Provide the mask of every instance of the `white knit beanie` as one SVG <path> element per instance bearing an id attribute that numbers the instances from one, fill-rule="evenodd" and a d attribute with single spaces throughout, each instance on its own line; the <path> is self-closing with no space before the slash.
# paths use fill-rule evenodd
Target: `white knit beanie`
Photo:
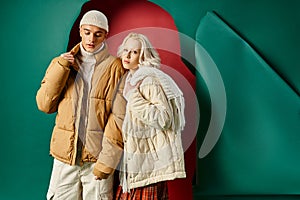
<path id="1" fill-rule="evenodd" d="M 102 12 L 96 10 L 93 10 L 86 12 L 83 16 L 80 22 L 80 28 L 81 26 L 81 25 L 85 24 L 89 25 L 93 25 L 105 30 L 108 32 L 108 21 L 106 17 Z"/>

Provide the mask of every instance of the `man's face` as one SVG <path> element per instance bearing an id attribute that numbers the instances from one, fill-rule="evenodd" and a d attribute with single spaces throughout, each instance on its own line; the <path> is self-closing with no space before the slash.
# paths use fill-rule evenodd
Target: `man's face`
<path id="1" fill-rule="evenodd" d="M 106 38 L 107 37 L 107 33 L 105 30 L 93 25 L 82 25 L 80 28 L 80 34 L 82 42 L 83 48 L 88 52 L 92 53 L 98 50 L 100 47 L 102 43 Z"/>

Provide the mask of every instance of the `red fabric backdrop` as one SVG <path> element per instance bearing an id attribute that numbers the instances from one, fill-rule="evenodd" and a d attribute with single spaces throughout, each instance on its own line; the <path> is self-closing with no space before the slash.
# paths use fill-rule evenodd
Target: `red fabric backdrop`
<path id="1" fill-rule="evenodd" d="M 107 17 L 109 21 L 109 32 L 108 43 L 111 54 L 116 55 L 117 48 L 121 43 L 125 36 L 130 32 L 140 32 L 145 34 L 150 40 L 153 45 L 159 52 L 163 65 L 162 69 L 171 75 L 175 80 L 183 91 L 186 101 L 186 120 L 187 124 L 183 134 L 183 143 L 185 151 L 185 162 L 187 175 L 187 179 L 178 179 L 168 182 L 169 196 L 171 200 L 193 199 L 192 194 L 192 186 L 196 165 L 196 144 L 195 140 L 197 119 L 195 111 L 196 102 L 194 93 L 195 87 L 195 76 L 181 60 L 181 55 L 179 35 L 173 19 L 171 15 L 159 6 L 147 1 L 141 0 L 121 0 L 99 1 L 93 0 L 87 2 L 83 5 L 80 13 L 71 30 L 67 49 L 71 49 L 74 45 L 80 41 L 79 30 L 79 22 L 83 14 L 89 10 L 96 9 L 104 13 Z"/>

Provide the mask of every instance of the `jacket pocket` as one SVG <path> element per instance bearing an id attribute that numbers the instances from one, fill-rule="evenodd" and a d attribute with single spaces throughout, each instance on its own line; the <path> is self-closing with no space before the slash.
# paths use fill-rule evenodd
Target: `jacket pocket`
<path id="1" fill-rule="evenodd" d="M 71 162 L 74 151 L 74 148 L 75 136 L 73 131 L 64 130 L 59 128 L 56 126 L 55 125 L 52 135 L 50 149 L 51 154 L 53 154 L 53 156 L 57 157 L 69 163 L 70 162 Z"/>
<path id="2" fill-rule="evenodd" d="M 88 157 L 91 157 L 95 159 L 97 159 L 102 148 L 103 132 L 97 131 L 88 131 L 87 134 L 85 144 L 85 148 L 86 152 L 84 152 L 90 156 Z"/>
<path id="3" fill-rule="evenodd" d="M 147 138 L 147 142 L 149 147 L 149 152 L 151 155 L 154 161 L 157 161 L 159 159 L 157 153 L 155 146 L 151 138 Z"/>

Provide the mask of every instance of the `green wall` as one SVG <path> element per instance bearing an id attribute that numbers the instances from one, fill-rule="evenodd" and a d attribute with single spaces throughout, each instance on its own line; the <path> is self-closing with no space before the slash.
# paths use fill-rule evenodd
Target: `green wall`
<path id="1" fill-rule="evenodd" d="M 184 0 L 186 1 L 178 0 L 171 1 L 155 0 L 151 1 L 161 6 L 169 12 L 173 17 L 177 26 L 179 31 L 193 38 L 195 38 L 197 28 L 201 20 L 208 11 L 216 11 L 221 18 L 244 39 L 252 45 L 257 51 L 283 78 L 287 80 L 292 88 L 300 95 L 300 80 L 299 76 L 300 72 L 299 61 L 298 63 L 300 39 L 299 35 L 300 29 L 300 11 L 299 13 L 300 3 L 298 0 L 253 0 L 249 1 L 245 0 Z"/>
<path id="2" fill-rule="evenodd" d="M 224 198 L 227 194 L 228 199 L 241 195 L 252 195 L 258 199 L 258 195 L 273 195 L 273 198 L 285 195 L 292 197 L 300 194 L 300 162 L 298 158 L 300 142 L 300 97 L 300 68 L 298 60 L 300 47 L 300 15 L 298 11 L 300 7 L 300 2 L 296 0 L 255 0 L 251 1 L 227 0 L 171 1 L 154 1 L 169 11 L 174 18 L 180 32 L 194 38 L 199 46 L 195 45 L 195 62 L 197 81 L 197 93 L 200 106 L 200 125 L 198 133 L 198 148 L 199 150 L 209 129 L 213 114 L 217 115 L 214 125 L 220 126 L 224 125 L 219 139 L 213 150 L 205 158 L 198 159 L 197 182 L 194 189 L 194 195 L 196 199 L 206 196 L 218 195 Z M 213 109 L 223 101 L 216 97 L 221 97 L 222 87 L 217 87 L 214 82 L 220 74 L 226 97 L 226 117 L 222 125 L 222 108 Z M 182 53 L 191 54 L 191 50 L 186 48 L 184 39 L 182 39 Z M 214 77 L 212 69 L 216 65 L 218 70 Z"/>
<path id="3" fill-rule="evenodd" d="M 54 55 L 58 55 L 64 51 L 67 45 L 69 32 L 74 21 L 77 16 L 84 1 L 76 0 L 42 1 L 37 0 L 25 1 L 6 1 L 1 3 L 0 19 L 1 21 L 0 42 L 1 46 L 1 65 L 0 82 L 2 94 L 0 99 L 1 113 L 0 150 L 1 154 L 0 177 L 0 200 L 32 200 L 45 199 L 45 195 L 47 190 L 52 164 L 52 160 L 49 155 L 49 145 L 50 135 L 54 120 L 54 115 L 47 115 L 37 110 L 35 99 L 35 95 L 47 66 Z"/>
<path id="4" fill-rule="evenodd" d="M 52 57 L 65 51 L 67 45 L 69 32 L 73 23 L 80 11 L 81 5 L 86 1 L 80 0 L 62 0 L 43 1 L 39 0 L 25 1 L 19 0 L 15 1 L 2 3 L 0 10 L 1 28 L 0 36 L 1 52 L 1 67 L 2 71 L 0 81 L 2 92 L 0 100 L 1 114 L 0 150 L 2 157 L 0 172 L 0 199 L 43 199 L 47 189 L 52 163 L 52 159 L 48 156 L 49 148 L 50 132 L 53 125 L 54 115 L 47 115 L 37 110 L 35 100 L 35 95 L 46 67 Z M 164 8 L 173 16 L 179 31 L 196 40 L 200 21 L 206 16 L 207 11 L 214 10 L 227 26 L 232 30 L 257 53 L 276 75 L 285 88 L 290 88 L 289 93 L 286 97 L 287 104 L 294 105 L 288 113 L 293 113 L 293 127 L 286 128 L 291 115 L 285 114 L 278 118 L 278 124 L 283 123 L 283 126 L 276 125 L 275 135 L 277 139 L 270 151 L 276 151 L 271 156 L 275 156 L 281 140 L 295 152 L 281 162 L 280 158 L 272 158 L 276 167 L 270 170 L 278 175 L 274 177 L 274 181 L 283 180 L 284 189 L 281 193 L 291 194 L 291 189 L 300 185 L 297 171 L 299 164 L 296 154 L 299 150 L 299 127 L 294 124 L 300 121 L 299 95 L 300 87 L 299 49 L 300 17 L 298 10 L 300 6 L 300 2 L 296 0 L 254 0 L 250 1 L 238 0 L 184 0 L 165 1 L 161 0 L 152 0 Z M 207 191 L 218 193 L 236 192 L 236 187 L 230 187 L 226 192 L 225 182 L 218 182 L 217 188 L 215 184 L 219 177 L 215 171 L 219 173 L 225 169 L 230 170 L 230 176 L 241 168 L 234 168 L 234 162 L 228 162 L 224 156 L 223 149 L 228 141 L 237 144 L 248 139 L 249 130 L 245 131 L 246 135 L 238 135 L 234 126 L 226 121 L 225 127 L 228 134 L 222 134 L 220 140 L 213 151 L 204 159 L 197 159 L 201 165 L 197 174 L 198 184 L 194 193 L 203 193 Z M 202 107 L 201 111 L 204 117 L 200 123 L 200 141 L 209 121 L 209 111 L 208 107 Z M 293 159 L 296 168 L 287 173 L 276 173 L 285 162 L 287 171 L 291 163 Z M 198 75 L 198 92 L 203 91 L 203 96 L 207 93 L 202 77 Z M 251 167 L 251 162 L 247 162 L 241 155 L 234 153 L 225 156 L 239 155 L 239 159 Z M 228 111 L 232 120 L 236 109 L 232 103 L 233 109 Z M 185 44 L 182 44 L 182 54 L 193 51 L 185 48 Z M 258 180 L 256 172 L 248 189 Z M 215 52 L 214 56 L 223 62 L 220 52 Z M 262 138 L 250 138 L 255 142 L 267 141 Z M 220 69 L 221 73 L 228 73 L 227 81 L 232 79 L 231 74 Z M 199 101 L 205 105 L 209 106 L 209 96 L 207 101 Z M 269 191 L 276 194 L 276 188 L 269 187 Z M 283 93 L 280 99 L 284 102 L 284 96 L 288 93 Z M 214 169 L 209 177 L 208 169 Z M 266 130 L 270 137 L 275 136 Z M 235 95 L 238 91 L 246 92 L 242 90 L 233 91 Z M 299 189 L 292 194 L 299 194 Z M 286 149 L 283 155 L 288 156 Z M 252 156 L 251 152 L 244 156 Z M 269 94 L 276 94 L 276 90 Z M 239 103 L 239 99 L 232 99 Z M 290 184 L 294 187 L 289 187 L 286 183 Z M 213 47 L 211 42 L 208 47 Z M 287 145 L 292 141 L 292 146 Z M 254 189 L 251 194 L 256 194 Z M 244 147 L 242 151 L 248 151 Z M 268 180 L 267 184 L 273 184 Z M 253 163 L 254 168 L 258 167 Z M 261 75 L 256 74 L 261 79 Z M 256 113 L 259 117 L 261 113 Z M 267 128 L 273 125 L 269 124 Z"/>

